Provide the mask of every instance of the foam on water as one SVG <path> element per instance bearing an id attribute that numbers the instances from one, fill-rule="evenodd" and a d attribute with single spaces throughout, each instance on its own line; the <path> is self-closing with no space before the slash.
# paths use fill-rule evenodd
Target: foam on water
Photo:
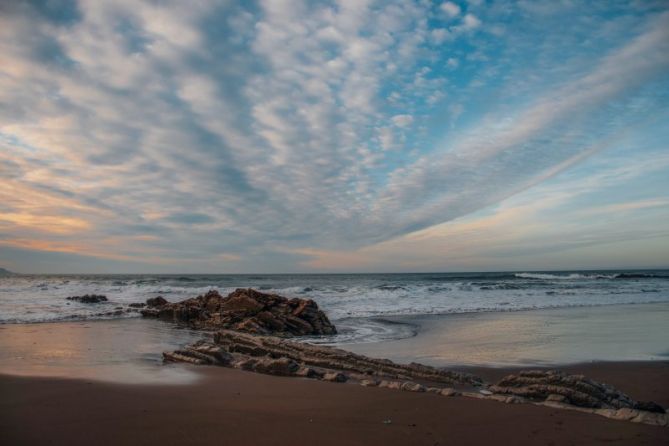
<path id="1" fill-rule="evenodd" d="M 291 297 L 312 297 L 341 330 L 335 343 L 363 342 L 411 336 L 415 329 L 383 319 L 390 316 L 524 310 L 621 304 L 669 302 L 669 271 L 580 271 L 575 272 L 462 273 L 456 274 L 378 274 L 344 275 L 210 275 L 175 276 L 171 275 L 12 276 L 0 278 L 0 324 L 137 317 L 138 313 L 129 311 L 128 305 L 161 295 L 170 301 L 177 301 L 216 289 L 225 295 L 238 287 L 250 287 Z M 67 300 L 68 295 L 105 294 L 110 302 L 101 304 L 84 304 Z"/>

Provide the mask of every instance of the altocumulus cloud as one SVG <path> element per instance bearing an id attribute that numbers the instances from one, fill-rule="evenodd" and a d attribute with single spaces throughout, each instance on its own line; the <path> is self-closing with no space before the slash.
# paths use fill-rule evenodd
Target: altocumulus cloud
<path id="1" fill-rule="evenodd" d="M 546 2 L 322 1 L 245 1 L 151 2 L 86 0 L 0 3 L 0 246 L 36 256 L 44 252 L 91 256 L 116 262 L 135 262 L 154 270 L 293 270 L 315 250 L 355 249 L 387 241 L 482 210 L 542 182 L 606 148 L 611 140 L 666 110 L 669 73 L 669 15 L 660 4 L 639 2 L 626 6 L 595 2 L 589 6 Z"/>

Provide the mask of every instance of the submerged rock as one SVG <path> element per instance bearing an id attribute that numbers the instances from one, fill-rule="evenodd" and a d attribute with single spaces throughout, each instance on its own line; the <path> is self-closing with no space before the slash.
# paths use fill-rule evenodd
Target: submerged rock
<path id="1" fill-rule="evenodd" d="M 665 409 L 653 402 L 639 402 L 635 401 L 625 394 L 609 385 L 598 382 L 587 378 L 582 375 L 569 375 L 563 372 L 555 370 L 532 370 L 506 376 L 494 386 L 489 387 L 494 393 L 519 396 L 534 401 L 544 401 L 569 404 L 575 406 L 589 408 L 620 409 L 627 408 L 653 412 L 664 413 Z"/>
<path id="2" fill-rule="evenodd" d="M 278 295 L 263 293 L 250 289 L 238 289 L 224 297 L 214 290 L 200 296 L 171 304 L 161 297 L 147 300 L 147 308 L 141 311 L 142 315 L 185 324 L 197 328 L 219 329 L 223 328 L 263 335 L 272 334 L 282 336 L 325 335 L 336 334 L 336 328 L 313 300 L 296 298 L 290 299 Z"/>
<path id="3" fill-rule="evenodd" d="M 107 297 L 103 295 L 88 294 L 81 296 L 72 296 L 65 298 L 68 300 L 75 301 L 83 303 L 99 303 L 108 301 Z"/>

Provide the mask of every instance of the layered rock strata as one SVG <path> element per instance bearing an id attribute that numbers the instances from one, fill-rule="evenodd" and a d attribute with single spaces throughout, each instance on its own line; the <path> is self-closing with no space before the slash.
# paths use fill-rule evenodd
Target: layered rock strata
<path id="1" fill-rule="evenodd" d="M 664 408 L 652 402 L 641 402 L 635 401 L 625 394 L 609 385 L 589 379 L 582 375 L 569 375 L 563 372 L 555 370 L 529 370 L 506 376 L 495 385 L 488 389 L 495 393 L 519 396 L 532 401 L 549 401 L 568 404 L 580 407 L 591 408 L 619 409 L 626 408 L 652 412 L 665 413 Z"/>
<path id="2" fill-rule="evenodd" d="M 477 377 L 470 374 L 450 371 L 415 363 L 407 364 L 398 364 L 386 359 L 375 359 L 331 347 L 302 343 L 271 336 L 256 336 L 229 330 L 222 330 L 214 333 L 214 342 L 200 341 L 181 350 L 163 354 L 166 360 L 204 364 L 211 364 L 228 366 L 265 373 L 273 368 L 277 361 L 290 362 L 290 366 L 284 364 L 281 370 L 292 370 L 281 374 L 316 378 L 342 382 L 352 379 L 359 380 L 374 378 L 382 378 L 386 380 L 413 380 L 450 385 L 480 386 L 483 382 Z M 330 372 L 336 374 L 329 377 Z"/>

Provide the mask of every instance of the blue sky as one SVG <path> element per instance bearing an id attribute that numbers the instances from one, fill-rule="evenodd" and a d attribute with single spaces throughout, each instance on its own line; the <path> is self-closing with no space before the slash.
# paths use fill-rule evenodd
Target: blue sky
<path id="1" fill-rule="evenodd" d="M 0 266 L 22 272 L 374 272 L 669 267 L 669 7 L 665 1 L 415 1 L 230 1 L 53 1 L 1 3 L 0 8 Z"/>

